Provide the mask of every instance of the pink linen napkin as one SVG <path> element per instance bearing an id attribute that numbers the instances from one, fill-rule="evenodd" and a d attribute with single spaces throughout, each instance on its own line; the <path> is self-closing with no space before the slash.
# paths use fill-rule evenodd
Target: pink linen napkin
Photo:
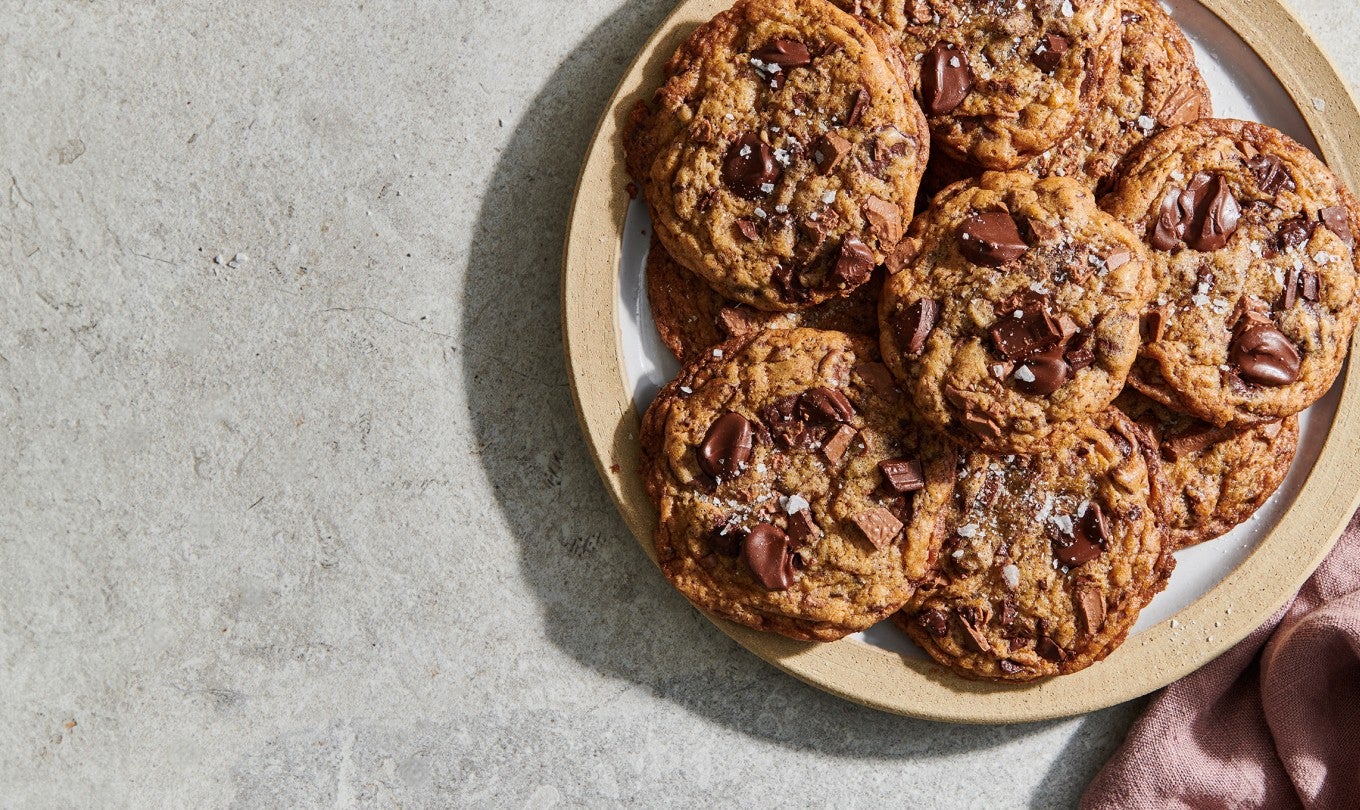
<path id="1" fill-rule="evenodd" d="M 1292 602 L 1246 639 L 1204 668 L 1167 687 L 1151 703 L 1120 748 L 1087 789 L 1080 804 L 1083 810 L 1146 808 L 1360 808 L 1360 517 L 1355 517 L 1331 553 Z"/>

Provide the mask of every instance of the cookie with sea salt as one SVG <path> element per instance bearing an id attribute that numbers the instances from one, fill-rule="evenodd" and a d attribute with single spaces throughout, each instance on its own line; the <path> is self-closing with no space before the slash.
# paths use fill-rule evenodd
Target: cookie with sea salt
<path id="1" fill-rule="evenodd" d="M 1055 425 L 1104 410 L 1122 389 L 1139 345 L 1138 318 L 1153 289 L 1145 249 L 1127 228 L 1100 210 L 1088 188 L 1068 178 L 1037 178 L 1023 172 L 986 173 L 974 183 L 950 186 L 913 223 L 901 270 L 887 276 L 880 304 L 880 339 L 885 361 L 901 379 L 922 420 L 968 446 L 998 453 L 1032 452 L 1044 447 Z"/>
<path id="2" fill-rule="evenodd" d="M 1170 539 L 1179 548 L 1218 538 L 1253 515 L 1279 487 L 1289 471 L 1299 441 L 1299 423 L 1297 415 L 1247 428 L 1216 427 L 1182 413 L 1172 411 L 1129 388 L 1115 401 L 1118 408 L 1145 428 L 1156 440 L 1166 477 L 1166 512 L 1163 517 Z"/>
<path id="3" fill-rule="evenodd" d="M 762 331 L 731 340 L 689 364 L 650 405 L 642 422 L 643 482 L 661 512 L 654 539 L 660 566 L 673 585 L 701 609 L 735 622 L 805 640 L 829 641 L 868 627 L 899 609 L 932 571 L 942 537 L 937 520 L 954 482 L 955 459 L 943 441 L 905 420 L 909 408 L 879 358 L 872 338 L 800 328 Z"/>
<path id="4" fill-rule="evenodd" d="M 1165 128 L 1213 115 L 1210 92 L 1197 66 L 1193 49 L 1174 19 L 1154 0 L 1120 0 L 1122 33 L 1122 45 L 1119 68 L 1102 100 L 1075 132 L 1026 164 L 1026 169 L 1040 176 L 1057 175 L 1078 179 L 1093 187 L 1102 188 L 1122 157 L 1143 141 Z M 931 157 L 923 183 L 923 193 L 931 194 L 956 181 L 977 175 L 983 170 L 938 152 Z"/>
<path id="5" fill-rule="evenodd" d="M 797 311 L 849 293 L 870 279 L 874 267 L 888 259 L 910 220 L 930 141 L 921 110 L 905 89 L 906 65 L 884 36 L 824 0 L 741 0 L 695 31 L 668 62 L 665 80 L 650 106 L 640 102 L 633 110 L 624 142 L 627 162 L 648 204 L 656 234 L 677 261 L 730 300 L 771 311 Z"/>
<path id="6" fill-rule="evenodd" d="M 1360 214 L 1353 196 L 1316 156 L 1284 134 L 1262 124 L 1231 120 L 1205 119 L 1168 129 L 1145 143 L 1124 161 L 1112 191 L 1100 204 L 1131 227 L 1148 246 L 1158 290 L 1144 318 L 1144 343 L 1129 382 L 1152 399 L 1219 426 L 1247 426 L 1277 420 L 1307 408 L 1328 390 L 1343 364 L 1360 311 L 1355 234 L 1360 231 Z"/>
<path id="7" fill-rule="evenodd" d="M 1119 65 L 1121 31 L 1118 0 L 990 0 L 986 2 L 959 2 L 955 0 L 841 0 L 841 5 L 885 26 L 897 35 L 903 52 L 914 64 L 913 86 L 929 121 L 934 147 L 959 160 L 988 169 L 1012 169 L 1053 148 L 1078 128 L 1103 97 Z"/>
<path id="8" fill-rule="evenodd" d="M 974 453 L 960 459 L 959 479 L 944 517 L 946 539 L 936 580 L 922 585 L 905 610 L 894 619 L 933 659 L 965 677 L 1018 682 L 1077 671 L 1104 659 L 1124 640 L 1143 607 L 1164 587 L 1175 562 L 1158 520 L 1163 485 L 1153 439 L 1113 407 L 1091 419 L 1055 430 L 1046 452 L 1028 457 L 1000 457 Z"/>

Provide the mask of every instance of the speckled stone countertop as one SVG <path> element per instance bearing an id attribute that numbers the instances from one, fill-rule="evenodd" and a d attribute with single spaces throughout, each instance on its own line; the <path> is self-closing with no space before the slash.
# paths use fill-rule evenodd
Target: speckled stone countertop
<path id="1" fill-rule="evenodd" d="M 717 632 L 654 572 L 606 498 L 579 435 L 563 365 L 558 314 L 560 252 L 573 182 L 598 115 L 630 58 L 671 7 L 671 0 L 625 0 L 304 3 L 285 0 L 86 3 L 8 0 L 0 14 L 0 154 L 5 208 L 0 225 L 0 718 L 0 806 L 512 806 L 745 803 L 1068 806 L 1141 709 L 1140 701 L 1073 720 L 1009 727 L 962 727 L 903 719 L 848 704 L 779 673 Z M 1360 78 L 1360 31 L 1351 0 L 1296 0 L 1295 7 L 1353 82 Z"/>

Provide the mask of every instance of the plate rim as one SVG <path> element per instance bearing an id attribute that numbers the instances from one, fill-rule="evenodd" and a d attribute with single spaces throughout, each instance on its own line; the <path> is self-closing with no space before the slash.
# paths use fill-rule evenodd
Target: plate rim
<path id="1" fill-rule="evenodd" d="M 1133 636 L 1102 662 L 1079 672 L 1023 686 L 964 680 L 933 662 L 912 660 L 852 638 L 819 645 L 754 630 L 704 613 L 716 626 L 744 647 L 794 677 L 844 699 L 887 712 L 930 720 L 971 723 L 1016 723 L 1071 717 L 1122 703 L 1154 691 L 1214 660 L 1271 617 L 1303 584 L 1334 545 L 1360 501 L 1360 468 L 1346 463 L 1360 453 L 1360 363 L 1346 363 L 1341 400 L 1314 467 L 1277 525 L 1230 574 L 1172 617 Z M 620 134 L 629 109 L 658 85 L 665 60 L 694 27 L 730 5 L 729 0 L 682 0 L 650 37 L 629 66 L 602 113 L 578 176 L 567 226 L 561 275 L 561 308 L 563 348 L 575 410 L 590 454 L 613 502 L 648 557 L 657 563 L 651 537 L 658 516 L 637 475 L 639 418 L 625 374 L 618 313 L 620 238 L 629 201 Z M 1295 104 L 1332 170 L 1351 188 L 1360 190 L 1360 107 L 1333 62 L 1281 0 L 1195 0 L 1229 27 L 1261 58 Z"/>

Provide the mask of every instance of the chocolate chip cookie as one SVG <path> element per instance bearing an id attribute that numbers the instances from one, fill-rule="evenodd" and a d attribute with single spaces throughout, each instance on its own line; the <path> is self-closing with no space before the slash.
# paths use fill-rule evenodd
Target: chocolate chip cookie
<path id="1" fill-rule="evenodd" d="M 1101 189 L 1121 158 L 1138 144 L 1167 127 L 1212 116 L 1211 94 L 1196 64 L 1193 50 L 1177 24 L 1155 0 L 1121 0 L 1122 47 L 1119 68 L 1104 98 L 1078 130 L 1026 164 L 1025 168 L 1033 174 L 1067 176 Z M 983 170 L 939 152 L 932 155 L 923 182 L 923 193 L 932 194 L 950 184 L 979 174 Z"/>
<path id="2" fill-rule="evenodd" d="M 1147 602 L 1163 588 L 1175 563 L 1157 518 L 1163 485 L 1158 457 L 1152 438 L 1113 407 L 1091 419 L 1069 424 L 1053 432 L 1051 446 L 1042 456 L 1000 458 L 974 452 L 960 460 L 959 480 L 944 516 L 946 539 L 936 580 L 923 584 L 896 622 L 937 661 L 965 677 L 1022 682 L 1079 670 L 1103 659 L 1122 642 Z"/>
<path id="3" fill-rule="evenodd" d="M 954 483 L 955 457 L 942 441 L 921 432 L 905 419 L 909 409 L 868 337 L 801 328 L 762 331 L 728 341 L 687 366 L 648 408 L 642 423 L 643 481 L 661 514 L 654 539 L 660 565 L 671 582 L 700 608 L 735 622 L 805 640 L 829 641 L 868 627 L 899 609 L 933 568 L 942 536 L 938 520 Z"/>
<path id="4" fill-rule="evenodd" d="M 844 0 L 843 7 L 854 8 L 899 34 L 903 51 L 917 66 L 912 81 L 927 117 L 935 146 L 961 161 L 990 169 L 1013 169 L 1052 148 L 1076 129 L 1102 98 L 1118 64 L 1121 39 L 1117 0 L 994 0 L 990 2 L 959 2 L 955 0 Z"/>
<path id="5" fill-rule="evenodd" d="M 1273 128 L 1252 122 L 1208 119 L 1168 129 L 1146 142 L 1124 161 L 1111 194 L 1102 200 L 1103 208 L 1121 218 L 1148 244 L 1159 290 L 1144 318 L 1145 342 L 1129 382 L 1143 393 L 1218 426 L 1247 426 L 1276 420 L 1305 409 L 1325 393 L 1342 367 L 1358 315 L 1355 238 L 1360 219 L 1354 198 L 1312 153 Z"/>
<path id="6" fill-rule="evenodd" d="M 706 353 L 715 345 L 729 339 L 764 329 L 786 329 L 800 326 L 877 336 L 877 302 L 884 271 L 876 270 L 874 276 L 847 296 L 835 298 L 799 312 L 767 312 L 723 298 L 698 277 L 679 265 L 654 238 L 648 255 L 646 267 L 648 296 L 654 323 L 664 343 L 681 362 L 688 362 Z"/>
<path id="7" fill-rule="evenodd" d="M 1156 438 L 1167 482 L 1166 512 L 1164 522 L 1174 546 L 1185 547 L 1221 536 L 1251 516 L 1274 493 L 1286 476 L 1297 449 L 1299 433 L 1298 416 L 1241 429 L 1217 427 L 1166 408 L 1128 388 L 1115 404 Z"/>
<path id="8" fill-rule="evenodd" d="M 626 158 L 649 206 L 655 231 L 675 259 L 729 299 L 768 311 L 798 311 L 849 293 L 867 281 L 900 240 L 910 218 L 930 144 L 923 115 L 905 88 L 906 67 L 897 51 L 885 54 L 875 40 L 888 41 L 825 0 L 742 0 L 695 31 L 670 60 L 653 106 L 634 107 L 625 141 Z"/>
<path id="9" fill-rule="evenodd" d="M 994 452 L 1034 452 L 1044 447 L 1055 424 L 1101 411 L 1117 397 L 1139 348 L 1138 317 L 1151 296 L 1152 284 L 1146 250 L 1129 230 L 1100 210 L 1090 190 L 1068 178 L 1036 178 L 1025 173 L 986 173 L 974 184 L 951 185 L 913 225 L 911 235 L 904 243 L 902 271 L 888 275 L 880 304 L 880 339 L 885 360 L 901 380 L 924 421 L 970 446 Z"/>

